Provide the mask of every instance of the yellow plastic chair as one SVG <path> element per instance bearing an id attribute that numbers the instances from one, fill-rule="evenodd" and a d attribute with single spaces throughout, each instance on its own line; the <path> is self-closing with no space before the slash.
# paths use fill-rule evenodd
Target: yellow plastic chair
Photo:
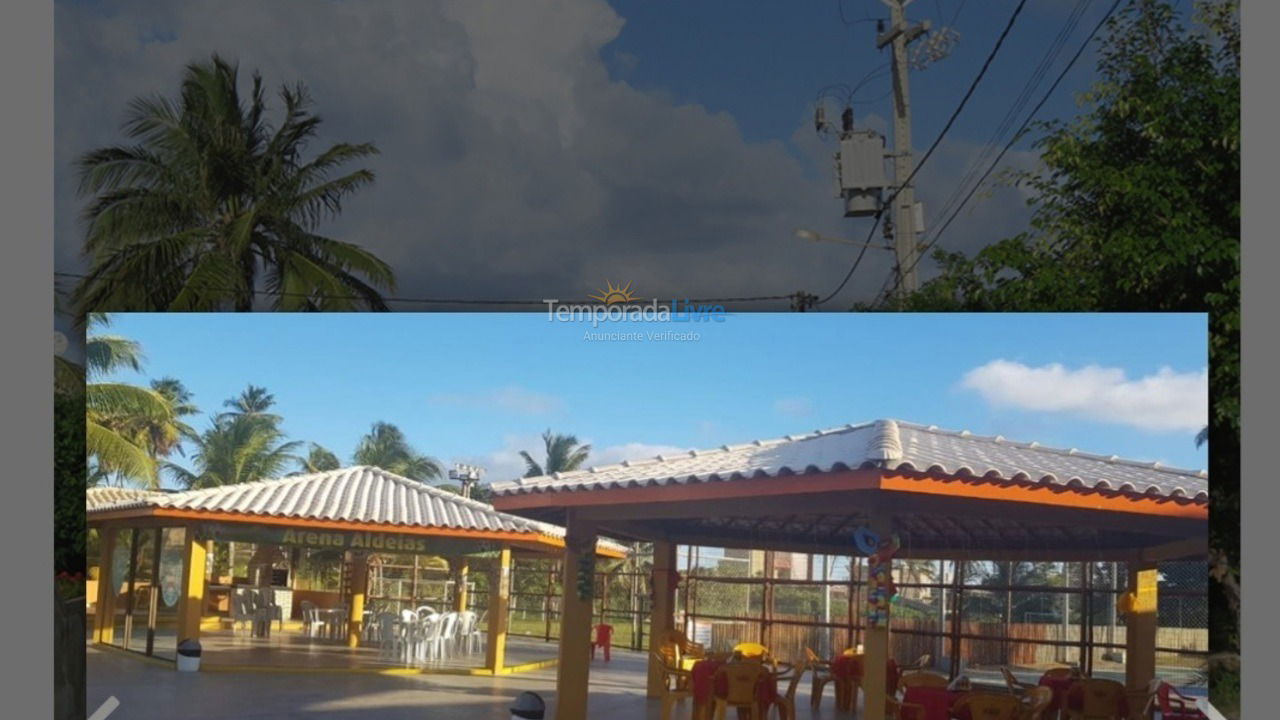
<path id="1" fill-rule="evenodd" d="M 768 655 L 768 649 L 761 644 L 753 642 L 740 642 L 732 648 L 734 652 L 744 659 L 765 659 Z"/>
<path id="2" fill-rule="evenodd" d="M 1023 698 L 1026 705 L 1023 716 L 1024 720 L 1048 720 L 1046 715 L 1048 706 L 1053 702 L 1053 693 L 1050 687 L 1035 686 L 1027 690 Z"/>
<path id="3" fill-rule="evenodd" d="M 726 691 L 724 696 L 714 696 L 713 720 L 725 720 L 729 706 L 741 711 L 746 710 L 752 720 L 764 720 L 756 695 L 757 684 L 768 671 L 761 662 L 729 662 L 717 670 L 713 688 L 721 684 L 719 678 L 724 676 Z"/>
<path id="4" fill-rule="evenodd" d="M 696 662 L 707 657 L 705 647 L 701 644 L 689 640 L 685 634 L 679 630 L 672 629 L 665 632 L 661 639 L 663 644 L 669 644 L 675 647 L 678 667 L 689 671 Z"/>
<path id="5" fill-rule="evenodd" d="M 948 679 L 944 676 L 936 673 L 920 671 L 904 673 L 899 680 L 899 685 L 904 688 L 915 687 L 946 688 L 949 684 Z"/>
<path id="6" fill-rule="evenodd" d="M 893 720 L 926 720 L 925 708 L 919 704 L 905 703 L 891 697 L 886 699 L 886 718 Z"/>
<path id="7" fill-rule="evenodd" d="M 1024 706 L 1021 700 L 1012 695 L 999 694 L 983 692 L 972 692 L 963 696 L 958 700 L 953 708 L 953 715 L 962 708 L 967 707 L 972 720 L 1021 720 L 1024 710 Z"/>
<path id="8" fill-rule="evenodd" d="M 1020 697 L 1024 697 L 1033 689 L 1039 687 L 1038 685 L 1024 682 L 1018 680 L 1007 666 L 1002 666 L 1001 671 L 1004 681 L 1011 694 Z"/>
<path id="9" fill-rule="evenodd" d="M 1122 683 L 1112 680 L 1087 678 L 1077 681 L 1082 701 L 1077 709 L 1066 708 L 1066 713 L 1069 720 L 1122 720 L 1122 705 L 1127 691 Z"/>
<path id="10" fill-rule="evenodd" d="M 777 703 L 781 720 L 796 720 L 795 697 L 799 684 L 804 673 L 810 669 L 807 660 L 795 666 L 788 681 L 785 693 L 778 696 Z"/>
<path id="11" fill-rule="evenodd" d="M 824 690 L 827 684 L 835 680 L 831 672 L 830 663 L 822 659 L 811 648 L 805 647 L 806 663 L 812 674 L 811 681 L 811 709 L 816 712 L 819 708 Z"/>
<path id="12" fill-rule="evenodd" d="M 670 663 L 671 654 L 654 650 L 650 654 L 659 667 L 661 674 L 661 720 L 670 720 L 672 707 L 678 702 L 684 700 L 692 700 L 693 696 L 690 672 Z"/>

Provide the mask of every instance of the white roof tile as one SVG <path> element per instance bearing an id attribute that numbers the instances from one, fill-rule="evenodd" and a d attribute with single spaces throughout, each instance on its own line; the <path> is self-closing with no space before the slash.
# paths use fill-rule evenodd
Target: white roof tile
<path id="1" fill-rule="evenodd" d="M 1002 436 L 985 437 L 894 420 L 880 420 L 805 434 L 650 459 L 494 484 L 495 494 L 506 495 L 735 480 L 741 478 L 782 476 L 870 467 L 984 477 L 996 481 L 1022 481 L 1173 497 L 1184 497 L 1208 503 L 1208 473 L 1164 467 L 1160 464 L 1044 447 L 1036 443 L 1013 442 Z"/>
<path id="2" fill-rule="evenodd" d="M 562 527 L 497 511 L 490 505 L 470 499 L 370 466 L 356 466 L 325 472 L 180 492 L 155 492 L 114 488 L 91 488 L 86 495 L 86 510 L 88 514 L 148 507 L 159 507 L 279 517 L 359 522 L 397 526 L 433 527 L 513 532 L 564 538 L 565 532 Z M 625 553 L 625 546 L 601 539 L 601 543 Z"/>

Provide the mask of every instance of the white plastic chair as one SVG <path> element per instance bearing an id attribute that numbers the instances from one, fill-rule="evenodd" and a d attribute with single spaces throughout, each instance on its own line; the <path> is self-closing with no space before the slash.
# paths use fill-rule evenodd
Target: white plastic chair
<path id="1" fill-rule="evenodd" d="M 300 600 L 300 606 L 302 618 L 304 634 L 308 637 L 314 637 L 321 632 L 322 625 L 317 608 L 314 603 L 307 600 Z"/>
<path id="2" fill-rule="evenodd" d="M 403 639 L 397 627 L 398 619 L 394 613 L 381 613 L 376 616 L 376 623 L 379 628 L 378 632 L 380 645 L 379 654 L 379 659 L 395 659 L 402 654 L 404 646 Z"/>
<path id="3" fill-rule="evenodd" d="M 283 608 L 275 602 L 275 595 L 273 590 L 269 588 L 256 588 L 251 591 L 255 598 L 255 604 L 258 611 L 264 614 L 268 622 L 275 619 L 279 630 L 283 630 Z"/>
<path id="4" fill-rule="evenodd" d="M 438 614 L 436 610 L 430 606 L 423 605 L 418 607 L 415 611 L 418 615 L 421 618 L 427 615 L 433 615 Z"/>
<path id="5" fill-rule="evenodd" d="M 232 627 L 233 635 L 236 633 L 241 624 L 246 624 L 251 632 L 254 619 L 254 616 L 251 604 L 247 597 L 244 595 L 243 590 L 238 589 L 231 594 L 230 602 L 232 615 Z"/>
<path id="6" fill-rule="evenodd" d="M 454 612 L 447 612 L 441 618 L 441 628 L 437 642 L 439 648 L 438 653 L 439 659 L 447 659 L 453 652 L 456 648 L 458 625 L 458 613 Z"/>
<path id="7" fill-rule="evenodd" d="M 476 652 L 480 649 L 482 641 L 477 614 L 473 611 L 468 610 L 460 613 L 458 639 L 460 648 L 467 654 Z"/>
<path id="8" fill-rule="evenodd" d="M 435 614 L 428 616 L 419 623 L 420 638 L 419 657 L 423 662 L 429 662 L 440 658 L 440 633 L 443 628 L 442 615 Z"/>

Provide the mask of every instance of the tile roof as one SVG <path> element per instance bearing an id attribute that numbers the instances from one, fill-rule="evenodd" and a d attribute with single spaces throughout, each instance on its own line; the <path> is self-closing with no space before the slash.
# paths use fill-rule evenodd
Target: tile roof
<path id="1" fill-rule="evenodd" d="M 163 492 L 142 489 L 101 486 L 87 488 L 86 493 L 86 510 L 92 510 L 102 506 L 131 501 L 143 500 L 153 496 L 163 495 Z"/>
<path id="2" fill-rule="evenodd" d="M 996 482 L 1026 482 L 1052 484 L 1085 489 L 1107 489 L 1145 495 L 1189 498 L 1201 503 L 1208 503 L 1208 473 L 1170 468 L 1156 464 L 1008 440 L 1000 436 L 982 436 L 893 420 L 878 420 L 811 433 L 678 454 L 496 484 L 492 487 L 497 495 L 508 495 L 722 481 L 754 477 L 771 477 L 862 468 L 930 472 L 986 478 Z"/>
<path id="3" fill-rule="evenodd" d="M 406 527 L 431 527 L 524 533 L 564 538 L 565 532 L 562 527 L 501 512 L 482 502 L 470 499 L 370 466 L 355 466 L 325 472 L 172 493 L 147 493 L 121 497 L 112 503 L 100 502 L 87 508 L 89 514 L 149 507 L 157 507 L 278 517 L 355 522 Z M 609 543 L 612 548 L 625 551 L 625 546 Z M 94 501 L 87 494 L 87 505 Z"/>

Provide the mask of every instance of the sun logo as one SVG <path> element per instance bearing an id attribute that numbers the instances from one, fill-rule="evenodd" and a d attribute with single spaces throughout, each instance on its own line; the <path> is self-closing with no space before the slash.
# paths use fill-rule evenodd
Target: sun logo
<path id="1" fill-rule="evenodd" d="M 623 286 L 614 287 L 610 281 L 606 281 L 606 289 L 602 291 L 597 295 L 589 295 L 590 299 L 596 300 L 607 305 L 632 302 L 637 299 L 630 292 L 631 282 Z"/>

